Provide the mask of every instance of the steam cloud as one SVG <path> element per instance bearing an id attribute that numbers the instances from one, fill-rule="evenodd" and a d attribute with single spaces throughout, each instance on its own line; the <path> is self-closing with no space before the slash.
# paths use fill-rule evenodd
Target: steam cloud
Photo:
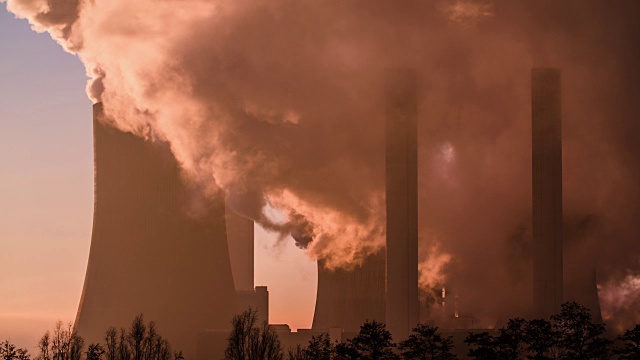
<path id="1" fill-rule="evenodd" d="M 595 251 L 577 262 L 595 263 L 600 284 L 620 284 L 639 273 L 640 147 L 638 46 L 640 5 L 636 0 L 604 1 L 511 0 L 475 1 L 433 0 L 384 1 L 238 0 L 234 1 L 6 0 L 8 10 L 29 20 L 36 31 L 47 31 L 67 50 L 78 54 L 88 69 L 90 98 L 104 102 L 105 109 L 120 128 L 142 136 L 168 140 L 188 179 L 213 191 L 222 187 L 231 206 L 271 230 L 293 235 L 312 257 L 325 259 L 329 266 L 352 266 L 384 246 L 384 75 L 387 68 L 402 66 L 416 68 L 422 89 L 419 100 L 421 251 L 424 284 L 443 277 L 458 290 L 463 311 L 498 319 L 522 313 L 530 305 L 531 163 L 529 72 L 533 66 L 551 66 L 563 68 L 564 206 L 566 215 L 598 218 L 597 233 L 576 233 L 572 244 L 595 241 Z M 285 214 L 285 221 L 274 221 L 264 210 L 271 205 Z M 618 287 L 601 286 L 604 299 Z M 638 312 L 627 312 L 640 322 Z"/>

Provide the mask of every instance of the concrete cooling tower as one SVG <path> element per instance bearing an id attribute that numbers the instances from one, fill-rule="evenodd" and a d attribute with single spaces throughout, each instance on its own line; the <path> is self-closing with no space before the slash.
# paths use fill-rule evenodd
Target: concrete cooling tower
<path id="1" fill-rule="evenodd" d="M 231 318 L 236 310 L 236 299 L 225 230 L 225 208 L 223 199 L 211 201 L 201 199 L 182 183 L 178 165 L 166 143 L 147 141 L 133 135 L 114 129 L 105 122 L 101 103 L 94 106 L 94 151 L 95 171 L 94 220 L 90 252 L 84 287 L 76 321 L 77 331 L 89 343 L 103 341 L 105 331 L 109 326 L 128 327 L 136 315 L 142 313 L 147 321 L 152 320 L 156 322 L 159 332 L 168 339 L 175 350 L 183 350 L 187 358 L 195 359 L 196 333 L 206 329 L 228 329 Z"/>
<path id="2" fill-rule="evenodd" d="M 385 258 L 383 252 L 366 259 L 362 265 L 351 270 L 337 269 L 327 269 L 322 260 L 318 261 L 318 286 L 315 312 L 313 320 L 313 329 L 325 331 L 331 328 L 340 328 L 348 332 L 357 332 L 362 324 L 367 320 L 385 321 Z"/>

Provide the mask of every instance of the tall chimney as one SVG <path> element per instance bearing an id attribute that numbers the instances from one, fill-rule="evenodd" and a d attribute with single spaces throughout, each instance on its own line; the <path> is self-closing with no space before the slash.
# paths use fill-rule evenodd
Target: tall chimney
<path id="1" fill-rule="evenodd" d="M 533 266 L 533 300 L 535 316 L 546 319 L 558 312 L 563 301 L 563 243 L 562 166 L 561 111 L 561 74 L 559 69 L 547 68 L 537 68 L 532 70 L 532 155 L 533 231 L 534 243 Z"/>
<path id="2" fill-rule="evenodd" d="M 387 297 L 386 306 L 386 320 L 395 341 L 406 340 L 411 330 L 418 323 L 418 269 L 417 218 L 418 214 L 417 189 L 417 86 L 415 72 L 408 69 L 400 69 L 392 72 L 389 87 L 386 121 L 386 244 Z"/>

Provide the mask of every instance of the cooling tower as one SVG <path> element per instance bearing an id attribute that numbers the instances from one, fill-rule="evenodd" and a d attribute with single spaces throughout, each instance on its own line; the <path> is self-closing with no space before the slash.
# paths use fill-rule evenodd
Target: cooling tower
<path id="1" fill-rule="evenodd" d="M 419 301 L 418 296 L 418 243 L 417 238 L 418 228 L 417 223 L 418 213 L 417 174 L 417 90 L 416 77 L 413 71 L 405 69 L 393 72 L 389 88 L 386 122 L 386 245 L 386 292 L 386 321 L 395 340 L 399 341 L 407 338 L 411 330 L 418 322 Z"/>
<path id="2" fill-rule="evenodd" d="M 223 200 L 209 201 L 201 199 L 181 181 L 178 165 L 166 143 L 147 141 L 112 128 L 104 121 L 102 105 L 97 103 L 94 107 L 94 151 L 95 171 L 94 220 L 89 259 L 83 292 L 76 320 L 78 332 L 89 343 L 103 341 L 104 333 L 109 326 L 128 327 L 137 314 L 143 313 L 146 320 L 155 321 L 161 334 L 168 339 L 175 350 L 184 350 L 186 358 L 195 358 L 196 332 L 206 329 L 228 329 L 231 317 L 236 309 L 236 301 L 225 231 L 225 209 Z"/>
<path id="3" fill-rule="evenodd" d="M 561 98 L 560 73 L 558 69 L 541 68 L 532 70 L 532 147 L 533 241 L 533 296 L 534 312 L 535 316 L 546 319 L 558 312 L 563 301 L 563 217 L 562 194 L 562 151 L 561 128 Z"/>
<path id="4" fill-rule="evenodd" d="M 338 269 L 332 270 L 326 268 L 323 261 L 318 261 L 318 278 L 317 297 L 312 329 L 327 331 L 331 328 L 341 328 L 348 332 L 357 332 L 362 324 L 367 320 L 385 321 L 385 263 L 384 252 L 365 259 L 362 265 L 350 270 Z"/>

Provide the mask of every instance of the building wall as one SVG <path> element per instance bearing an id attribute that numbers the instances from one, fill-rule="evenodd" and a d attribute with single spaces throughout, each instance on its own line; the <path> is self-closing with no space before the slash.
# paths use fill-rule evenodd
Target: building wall
<path id="1" fill-rule="evenodd" d="M 258 323 L 269 323 L 269 294 L 267 286 L 258 286 L 253 290 L 248 291 L 244 290 L 237 291 L 238 299 L 238 307 L 235 313 L 239 314 L 246 311 L 250 308 L 257 311 L 257 317 Z"/>
<path id="2" fill-rule="evenodd" d="M 227 205 L 226 210 L 226 228 L 228 241 L 229 253 L 235 287 L 237 291 L 254 291 L 254 221 L 235 213 Z"/>
<path id="3" fill-rule="evenodd" d="M 556 69 L 541 68 L 532 70 L 532 122 L 533 230 L 534 245 L 533 276 L 534 316 L 546 318 L 558 312 L 563 301 L 563 244 L 562 169 L 561 96 L 560 71 Z"/>
<path id="4" fill-rule="evenodd" d="M 407 69 L 392 71 L 389 87 L 386 123 L 386 227 L 387 236 L 386 247 L 387 290 L 386 305 L 386 321 L 391 332 L 396 340 L 406 339 L 410 331 L 418 323 L 418 256 L 417 225 L 418 209 L 417 176 L 417 80 L 414 72 Z"/>
<path id="5" fill-rule="evenodd" d="M 88 343 L 101 341 L 108 326 L 128 327 L 136 315 L 142 313 L 147 321 L 152 320 L 156 322 L 159 332 L 169 340 L 174 349 L 184 351 L 187 358 L 195 358 L 196 334 L 203 329 L 228 329 L 236 306 L 236 296 L 232 277 L 225 232 L 224 205 L 222 198 L 215 201 L 205 200 L 185 186 L 181 180 L 178 165 L 166 143 L 147 141 L 115 129 L 105 123 L 101 103 L 94 106 L 94 140 L 95 174 L 94 219 L 90 253 L 84 287 L 76 321 L 77 331 Z"/>

